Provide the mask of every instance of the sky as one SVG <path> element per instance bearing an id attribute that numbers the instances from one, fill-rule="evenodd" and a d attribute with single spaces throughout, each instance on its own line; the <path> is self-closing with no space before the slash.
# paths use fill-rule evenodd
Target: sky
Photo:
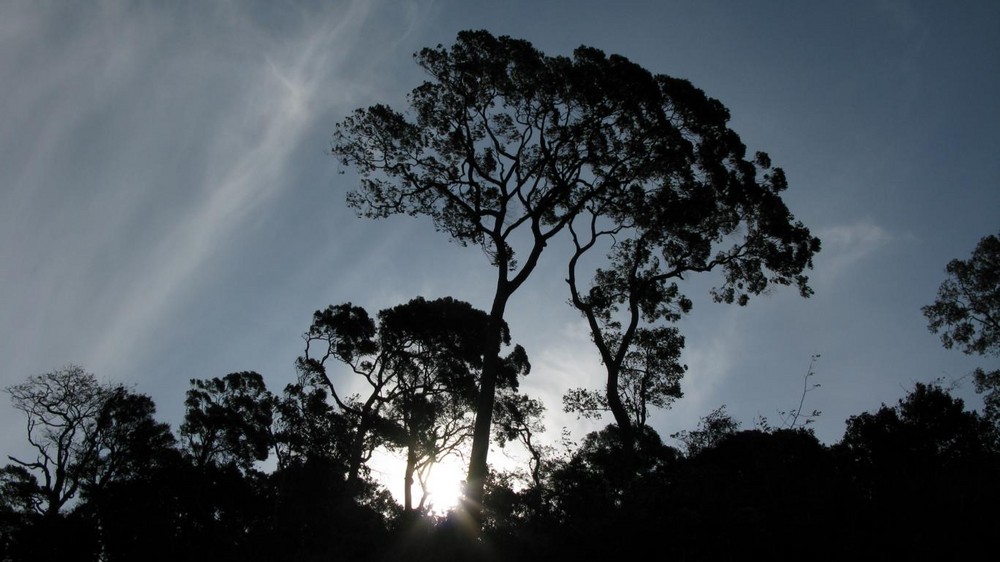
<path id="1" fill-rule="evenodd" d="M 848 416 L 897 402 L 917 382 L 940 381 L 973 406 L 979 404 L 967 374 L 993 361 L 943 349 L 919 309 L 933 301 L 948 260 L 968 257 L 981 237 L 999 232 L 1000 210 L 1000 2 L 847 1 L 843 2 L 364 1 L 290 2 L 2 2 L 0 15 L 0 387 L 71 364 L 79 364 L 105 382 L 127 384 L 155 399 L 160 419 L 179 427 L 189 380 L 248 370 L 260 372 L 274 393 L 290 382 L 314 310 L 348 301 L 374 312 L 420 297 L 452 296 L 488 309 L 495 276 L 481 250 L 454 245 L 425 218 L 360 219 L 344 203 L 358 178 L 329 154 L 334 125 L 355 108 L 383 102 L 402 109 L 407 92 L 426 78 L 411 57 L 421 47 L 452 43 L 460 29 L 481 29 L 530 41 L 548 55 L 568 55 L 580 44 L 623 55 L 653 72 L 687 79 L 731 109 L 731 125 L 751 150 L 765 150 L 788 176 L 787 206 L 823 243 L 810 276 L 815 295 L 805 300 L 791 289 L 754 298 L 746 308 L 711 303 L 707 290 L 719 279 L 708 273 L 683 287 L 696 306 L 678 325 L 686 337 L 684 398 L 650 420 L 665 439 L 722 405 L 748 429 L 760 415 L 780 426 L 780 413 L 798 406 L 811 357 L 818 354 L 803 410 L 823 412 L 812 426 L 826 444 L 841 439 Z M 568 305 L 564 257 L 545 254 L 531 280 L 514 295 L 507 317 L 515 341 L 525 346 L 533 367 L 521 388 L 545 403 L 551 444 L 566 427 L 576 439 L 601 426 L 561 412 L 561 396 L 569 387 L 600 387 L 603 370 L 581 317 Z M 26 448 L 23 416 L 0 395 L 0 453 L 21 455 Z"/>

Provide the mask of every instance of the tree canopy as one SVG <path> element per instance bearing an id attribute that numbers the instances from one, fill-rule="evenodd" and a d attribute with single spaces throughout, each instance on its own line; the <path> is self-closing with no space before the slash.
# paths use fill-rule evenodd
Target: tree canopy
<path id="1" fill-rule="evenodd" d="M 469 304 L 448 297 L 430 301 L 419 297 L 404 304 L 380 311 L 377 324 L 364 309 L 348 303 L 329 307 L 314 314 L 313 324 L 305 336 L 307 344 L 305 354 L 297 361 L 300 369 L 324 382 L 340 411 L 352 421 L 354 435 L 349 463 L 351 480 L 355 480 L 362 464 L 379 445 L 406 452 L 405 510 L 415 509 L 411 493 L 415 478 L 422 478 L 444 457 L 458 452 L 472 434 L 477 391 L 484 364 L 490 356 L 489 316 Z M 326 362 L 333 359 L 349 367 L 370 388 L 366 397 L 346 397 L 328 374 Z M 516 345 L 512 352 L 503 360 L 499 374 L 499 388 L 516 390 L 519 377 L 530 369 L 524 349 Z M 508 329 L 504 324 L 500 329 L 503 343 L 510 343 Z"/>
<path id="2" fill-rule="evenodd" d="M 940 332 L 942 344 L 948 349 L 957 345 L 964 353 L 990 357 L 1000 357 L 1000 237 L 993 235 L 987 235 L 981 239 L 968 260 L 954 259 L 946 265 L 948 276 L 940 286 L 935 302 L 922 308 L 930 330 L 935 333 Z M 977 368 L 974 373 L 976 390 L 984 395 L 985 415 L 1000 429 L 1000 368 L 990 369 Z"/>
<path id="3" fill-rule="evenodd" d="M 967 354 L 1000 356 L 1000 238 L 994 234 L 982 238 L 968 260 L 954 259 L 946 265 L 947 278 L 941 285 L 934 303 L 921 308 L 929 323 L 929 329 L 935 333 L 940 332 L 943 345 L 947 348 L 957 345 Z"/>
<path id="4" fill-rule="evenodd" d="M 187 409 L 184 422 L 180 429 L 189 450 L 199 466 L 209 463 L 225 464 L 232 463 L 243 470 L 250 470 L 256 461 L 266 460 L 273 444 L 272 427 L 275 399 L 267 389 L 261 375 L 255 372 L 238 372 L 207 380 L 192 379 L 185 403 Z"/>
<path id="5" fill-rule="evenodd" d="M 318 388 L 293 383 L 275 409 L 275 439 L 286 454 L 276 465 L 250 470 L 241 459 L 253 459 L 260 425 L 246 422 L 266 395 L 252 372 L 194 383 L 192 390 L 211 394 L 195 404 L 205 412 L 222 407 L 199 431 L 209 440 L 230 443 L 204 459 L 175 442 L 167 425 L 154 420 L 155 408 L 150 398 L 117 387 L 107 388 L 103 404 L 79 419 L 91 431 L 93 447 L 73 449 L 95 463 L 70 465 L 81 493 L 50 509 L 52 482 L 45 482 L 43 468 L 21 460 L 0 469 L 0 559 L 15 561 L 62 559 L 90 561 L 239 559 L 246 560 L 489 560 L 603 559 L 640 558 L 655 550 L 665 557 L 692 560 L 732 559 L 750 553 L 767 556 L 824 545 L 815 558 L 841 560 L 876 553 L 922 558 L 962 558 L 981 553 L 982 541 L 995 527 L 994 507 L 1000 496 L 996 475 L 1000 464 L 995 426 L 939 386 L 918 384 L 898 404 L 848 418 L 842 441 L 827 447 L 805 428 L 743 430 L 721 407 L 704 418 L 697 428 L 676 435 L 684 451 L 668 446 L 650 426 L 638 426 L 629 444 L 616 423 L 589 434 L 579 444 L 564 442 L 564 451 L 536 442 L 540 404 L 504 389 L 498 397 L 498 439 L 522 441 L 531 452 L 530 475 L 492 472 L 484 498 L 484 529 L 474 541 L 460 519 L 403 509 L 372 481 L 362 493 L 347 481 L 343 460 L 351 432 L 348 415 L 331 415 Z M 425 416 L 434 399 L 423 390 L 404 387 L 397 402 L 384 405 L 387 424 L 397 426 L 399 440 L 423 458 L 426 434 L 449 421 Z M 93 375 L 76 368 L 30 378 L 13 398 L 59 413 L 61 401 L 37 390 L 47 384 L 84 390 L 94 383 Z M 426 356 L 412 341 L 401 356 L 416 355 L 435 373 L 437 365 L 481 364 L 484 356 L 432 346 Z M 444 327 L 424 324 L 451 315 L 440 310 L 418 322 L 415 314 L 402 324 L 426 328 L 423 342 L 482 344 Z M 65 427 L 65 416 L 37 417 L 29 407 L 29 443 L 41 443 L 40 435 Z M 418 301 L 411 311 L 452 307 L 453 301 Z M 482 319 L 485 315 L 460 302 L 452 312 Z M 405 304 L 386 311 L 407 313 Z M 407 425 L 406 416 L 417 416 L 421 421 Z M 376 341 L 402 341 L 374 334 Z"/>
<path id="6" fill-rule="evenodd" d="M 10 457 L 17 465 L 38 474 L 42 479 L 38 489 L 45 501 L 32 502 L 48 517 L 55 516 L 102 468 L 102 431 L 98 422 L 112 393 L 111 389 L 99 383 L 94 375 L 75 365 L 70 365 L 61 369 L 29 377 L 26 382 L 6 388 L 14 407 L 24 413 L 27 419 L 27 439 L 36 452 L 33 461 Z"/>

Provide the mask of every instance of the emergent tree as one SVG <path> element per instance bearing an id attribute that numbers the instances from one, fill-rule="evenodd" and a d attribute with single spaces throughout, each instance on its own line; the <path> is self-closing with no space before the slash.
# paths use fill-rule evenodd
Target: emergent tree
<path id="1" fill-rule="evenodd" d="M 494 36 L 484 31 L 460 32 L 454 46 L 422 49 L 415 57 L 431 78 L 412 91 L 408 115 L 381 104 L 357 110 L 336 127 L 333 153 L 360 173 L 360 188 L 348 196 L 348 202 L 366 217 L 384 217 L 398 213 L 431 216 L 436 227 L 461 244 L 480 245 L 497 273 L 495 291 L 489 311 L 488 356 L 480 382 L 464 507 L 469 514 L 479 519 L 498 378 L 504 314 L 509 300 L 531 275 L 548 243 L 579 216 L 594 216 L 594 232 L 603 232 L 605 223 L 651 234 L 647 252 L 664 249 L 664 271 L 652 271 L 650 277 L 704 270 L 716 261 L 709 249 L 724 236 L 745 228 L 750 242 L 721 253 L 723 260 L 734 254 L 746 259 L 729 259 L 725 284 L 717 294 L 726 301 L 762 291 L 770 280 L 785 284 L 806 282 L 800 275 L 819 243 L 792 220 L 776 193 L 784 186 L 779 171 L 757 182 L 758 165 L 767 170 L 767 159 L 746 160 L 740 138 L 727 127 L 727 109 L 684 80 L 652 74 L 626 59 L 590 48 L 577 48 L 572 58 L 545 56 L 526 41 Z M 655 201 L 657 212 L 631 217 L 648 199 Z M 667 290 L 663 282 L 654 280 L 644 296 Z M 645 254 L 638 266 L 653 267 Z"/>

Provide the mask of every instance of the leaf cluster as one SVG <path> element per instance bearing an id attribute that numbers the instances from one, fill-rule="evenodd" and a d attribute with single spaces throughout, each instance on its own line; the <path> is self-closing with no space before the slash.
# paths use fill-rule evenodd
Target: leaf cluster
<path id="1" fill-rule="evenodd" d="M 968 260 L 954 259 L 946 265 L 948 277 L 939 288 L 937 298 L 933 304 L 923 307 L 922 311 L 929 321 L 929 329 L 935 333 L 940 332 L 944 347 L 951 348 L 957 345 L 967 354 L 990 355 L 995 356 L 1000 355 L 1000 238 L 995 235 L 988 235 L 981 239 Z"/>

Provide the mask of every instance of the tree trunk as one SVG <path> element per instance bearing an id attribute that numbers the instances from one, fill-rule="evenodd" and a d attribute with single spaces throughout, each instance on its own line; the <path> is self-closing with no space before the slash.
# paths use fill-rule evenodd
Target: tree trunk
<path id="1" fill-rule="evenodd" d="M 412 491 L 414 480 L 414 475 L 416 467 L 416 456 L 414 448 L 411 444 L 407 449 L 407 459 L 404 478 L 404 512 L 408 513 L 413 510 Z"/>
<path id="2" fill-rule="evenodd" d="M 365 444 L 365 438 L 372 426 L 372 416 L 364 413 L 359 423 L 356 434 L 352 442 L 350 456 L 348 463 L 348 474 L 347 481 L 348 489 L 353 492 L 360 479 L 360 469 L 363 463 Z"/>
<path id="3" fill-rule="evenodd" d="M 633 424 L 624 405 L 621 400 L 618 389 L 619 377 L 620 372 L 619 367 L 608 364 L 607 369 L 608 374 L 606 388 L 606 396 L 609 408 L 612 413 L 619 430 L 624 454 L 630 455 L 634 448 L 634 439 Z"/>
<path id="4" fill-rule="evenodd" d="M 487 460 L 489 449 L 492 418 L 495 402 L 497 380 L 501 364 L 500 355 L 504 310 L 511 293 L 499 287 L 490 315 L 490 327 L 488 335 L 491 339 L 488 355 L 484 364 L 480 383 L 469 468 L 460 507 L 463 515 L 477 533 L 481 528 L 483 517 L 483 509 L 482 502 L 486 477 L 488 473 L 488 465 Z"/>

